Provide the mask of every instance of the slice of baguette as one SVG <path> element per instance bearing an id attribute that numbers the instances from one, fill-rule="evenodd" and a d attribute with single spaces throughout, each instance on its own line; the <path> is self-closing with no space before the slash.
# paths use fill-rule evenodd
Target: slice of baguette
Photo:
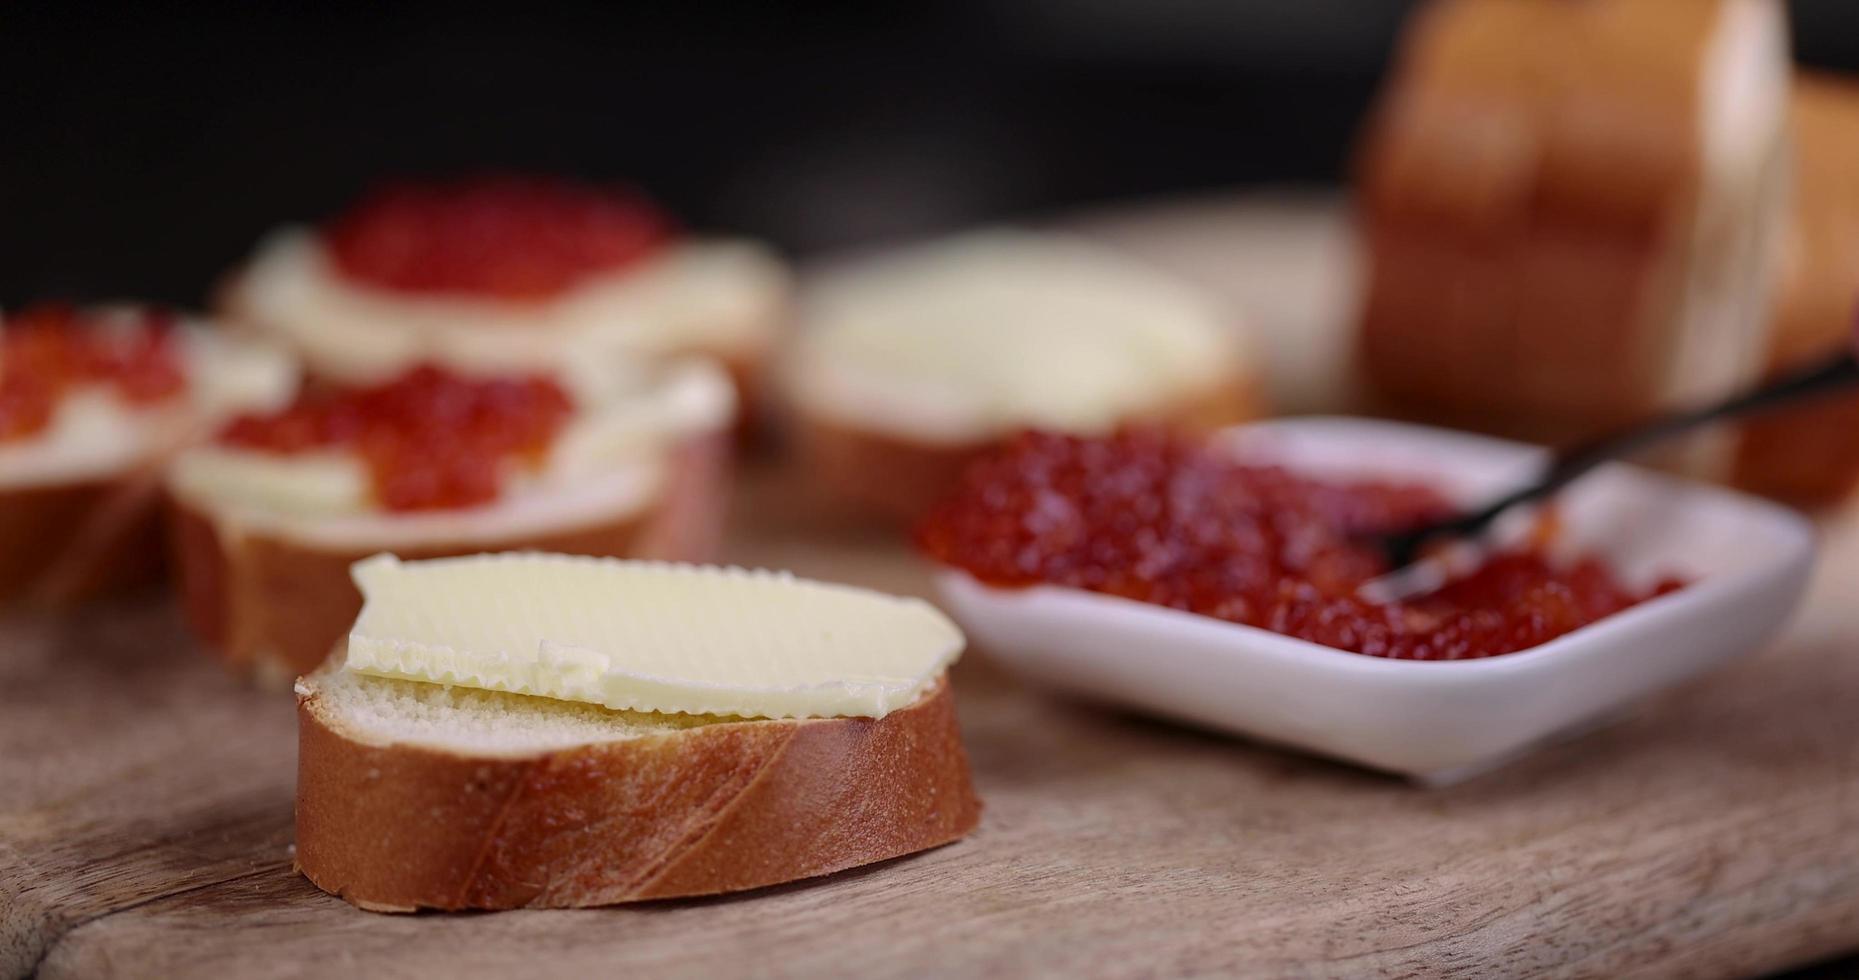
<path id="1" fill-rule="evenodd" d="M 297 684 L 300 732 L 295 862 L 318 887 L 375 911 L 587 906 L 738 891 L 817 876 L 950 843 L 974 829 L 980 817 L 946 677 L 913 704 L 881 717 L 756 720 L 616 711 L 582 703 L 360 675 L 332 661 Z"/>
<path id="2" fill-rule="evenodd" d="M 159 476 L 153 467 L 144 467 L 111 479 L 0 489 L 0 601 L 38 606 L 59 607 L 157 582 L 164 570 Z"/>
<path id="3" fill-rule="evenodd" d="M 1369 261 L 1369 283 L 1358 354 L 1363 372 L 1396 413 L 1547 441 L 1577 438 L 1672 404 L 1718 395 L 1750 379 L 1761 363 L 1770 290 L 1778 273 L 1788 174 L 1786 26 L 1779 5 L 1765 0 L 1636 0 L 1583 4 L 1544 0 L 1436 0 L 1418 14 L 1363 147 L 1360 202 Z"/>
<path id="4" fill-rule="evenodd" d="M 551 518 L 544 528 L 531 523 L 515 529 L 492 524 L 476 527 L 466 518 L 443 536 L 411 541 L 323 541 L 279 530 L 248 527 L 178 496 L 173 503 L 170 540 L 179 574 L 183 608 L 196 635 L 235 669 L 251 671 L 262 684 L 278 687 L 319 665 L 342 638 L 363 604 L 349 575 L 353 562 L 386 549 L 408 560 L 495 551 L 534 550 L 569 554 L 699 561 L 711 557 L 720 536 L 727 491 L 730 450 L 727 436 L 712 433 L 692 438 L 671 451 L 666 477 L 643 508 L 629 499 L 598 517 Z"/>

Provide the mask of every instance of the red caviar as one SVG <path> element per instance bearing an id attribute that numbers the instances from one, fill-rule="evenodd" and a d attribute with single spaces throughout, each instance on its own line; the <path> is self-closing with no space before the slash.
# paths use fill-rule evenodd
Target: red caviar
<path id="1" fill-rule="evenodd" d="M 1449 502 L 1433 488 L 1408 483 L 1318 481 L 1275 466 L 1249 465 L 1206 448 L 1152 433 L 1127 432 L 1105 439 L 1029 433 L 971 467 L 957 490 L 928 516 L 917 532 L 918 545 L 930 557 L 995 585 L 1056 584 L 1102 592 L 1260 627 L 1339 649 L 1397 659 L 1448 660 L 1490 656 L 1530 648 L 1683 584 L 1673 580 L 1643 592 L 1623 586 L 1603 563 L 1589 557 L 1563 566 L 1536 549 L 1498 554 L 1478 570 L 1430 595 L 1396 604 L 1369 603 L 1354 594 L 1362 583 L 1386 571 L 1383 559 L 1356 536 L 1366 531 L 1397 528 L 1449 512 Z"/>
<path id="2" fill-rule="evenodd" d="M 237 417 L 218 435 L 221 444 L 283 455 L 319 450 L 349 450 L 358 453 L 368 466 L 379 503 L 389 510 L 406 511 L 468 507 L 497 499 L 509 464 L 537 465 L 575 409 L 572 400 L 554 380 L 539 376 L 481 379 L 460 377 L 435 367 L 421 366 L 388 383 L 368 388 L 314 390 L 301 395 L 294 404 L 276 413 Z"/>
<path id="3" fill-rule="evenodd" d="M 653 253 L 672 236 L 673 223 L 667 215 L 638 193 L 556 180 L 505 176 L 467 179 L 427 184 L 393 184 L 375 191 L 323 229 L 324 240 L 337 268 L 346 276 L 372 286 L 403 292 L 468 294 L 517 301 L 547 299 L 594 275 L 621 269 Z"/>
<path id="4" fill-rule="evenodd" d="M 155 311 L 92 313 L 61 303 L 41 303 L 5 317 L 0 335 L 0 441 L 25 439 L 46 429 L 67 392 L 85 385 L 107 385 L 126 402 L 137 405 L 153 404 L 180 393 L 186 386 L 186 371 L 173 337 L 173 316 Z"/>

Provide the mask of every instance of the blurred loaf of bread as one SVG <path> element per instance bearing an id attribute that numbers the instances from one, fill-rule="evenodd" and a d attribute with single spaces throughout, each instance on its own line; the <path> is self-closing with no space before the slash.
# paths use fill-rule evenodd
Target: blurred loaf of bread
<path id="1" fill-rule="evenodd" d="M 1558 0 L 1437 0 L 1415 16 L 1362 148 L 1359 201 L 1369 270 L 1357 365 L 1387 409 L 1399 414 L 1542 441 L 1573 439 L 1668 404 L 1720 393 L 1754 378 L 1765 364 L 1767 311 L 1780 269 L 1789 177 L 1787 114 L 1789 60 L 1784 12 L 1768 0 L 1617 0 L 1573 4 Z"/>
<path id="2" fill-rule="evenodd" d="M 1784 252 L 1782 283 L 1775 304 L 1768 367 L 1779 371 L 1822 356 L 1849 341 L 1859 309 L 1859 81 L 1808 74 L 1797 80 L 1792 100 L 1796 160 L 1794 198 Z M 1748 425 L 1735 459 L 1734 481 L 1745 488 L 1802 503 L 1821 503 L 1844 497 L 1859 485 L 1859 397 L 1841 397 L 1776 414 Z"/>

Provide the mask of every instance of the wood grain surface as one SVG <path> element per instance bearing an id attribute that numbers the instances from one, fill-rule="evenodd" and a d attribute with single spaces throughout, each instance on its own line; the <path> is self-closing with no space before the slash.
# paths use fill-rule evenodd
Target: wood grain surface
<path id="1" fill-rule="evenodd" d="M 403 916 L 366 914 L 320 892 L 289 869 L 295 737 L 291 698 L 236 684 L 187 638 L 170 603 L 157 598 L 93 608 L 78 616 L 0 621 L 0 977 L 556 976 L 1293 975 L 1308 976 L 1751 975 L 1859 947 L 1859 518 L 1832 521 L 1813 600 L 1783 641 L 1758 656 L 1654 700 L 1606 728 L 1453 788 L 1432 791 L 1339 765 L 1072 703 L 1020 685 L 972 653 L 955 674 L 963 725 L 986 809 L 980 831 L 961 843 L 882 865 L 740 896 L 599 910 Z M 922 591 L 923 572 L 895 541 L 834 530 L 779 474 L 750 472 L 736 517 L 730 559 L 904 592 Z"/>
<path id="2" fill-rule="evenodd" d="M 241 688 L 192 645 L 166 601 L 120 603 L 75 620 L 13 619 L 0 630 L 0 973 L 60 977 L 585 974 L 604 968 L 659 974 L 837 975 L 1298 973 L 1324 975 L 1745 974 L 1818 958 L 1859 944 L 1859 616 L 1846 587 L 1859 572 L 1859 525 L 1835 528 L 1817 600 L 1780 646 L 1651 704 L 1611 727 L 1455 788 L 1431 791 L 1333 764 L 1094 709 L 1021 688 L 972 655 L 956 675 L 965 731 L 988 812 L 973 838 L 916 858 L 740 897 L 606 910 L 459 916 L 368 915 L 322 893 L 289 870 L 295 733 L 289 696 Z M 894 544 L 835 534 L 775 505 L 764 481 L 741 526 L 733 559 L 918 592 L 922 571 Z"/>

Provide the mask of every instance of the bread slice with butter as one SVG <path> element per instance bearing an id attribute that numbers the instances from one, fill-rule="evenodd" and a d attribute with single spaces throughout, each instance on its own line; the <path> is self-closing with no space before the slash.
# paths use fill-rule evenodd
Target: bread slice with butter
<path id="1" fill-rule="evenodd" d="M 586 906 L 737 891 L 820 875 L 945 844 L 971 832 L 980 818 L 945 673 L 965 643 L 958 628 L 927 603 L 768 572 L 556 555 L 504 554 L 408 563 L 383 555 L 355 566 L 366 601 L 345 652 L 297 683 L 300 728 L 296 864 L 312 883 L 361 907 L 378 911 Z"/>
<path id="2" fill-rule="evenodd" d="M 1128 424 L 1148 424 L 1199 432 L 1263 415 L 1262 361 L 1238 318 L 1202 290 L 1104 246 L 1059 233 L 991 228 L 844 265 L 821 276 L 803 293 L 803 327 L 784 380 L 799 423 L 794 434 L 806 470 L 825 496 L 855 511 L 890 519 L 912 521 L 951 487 L 966 464 L 1024 428 L 1100 434 Z"/>

